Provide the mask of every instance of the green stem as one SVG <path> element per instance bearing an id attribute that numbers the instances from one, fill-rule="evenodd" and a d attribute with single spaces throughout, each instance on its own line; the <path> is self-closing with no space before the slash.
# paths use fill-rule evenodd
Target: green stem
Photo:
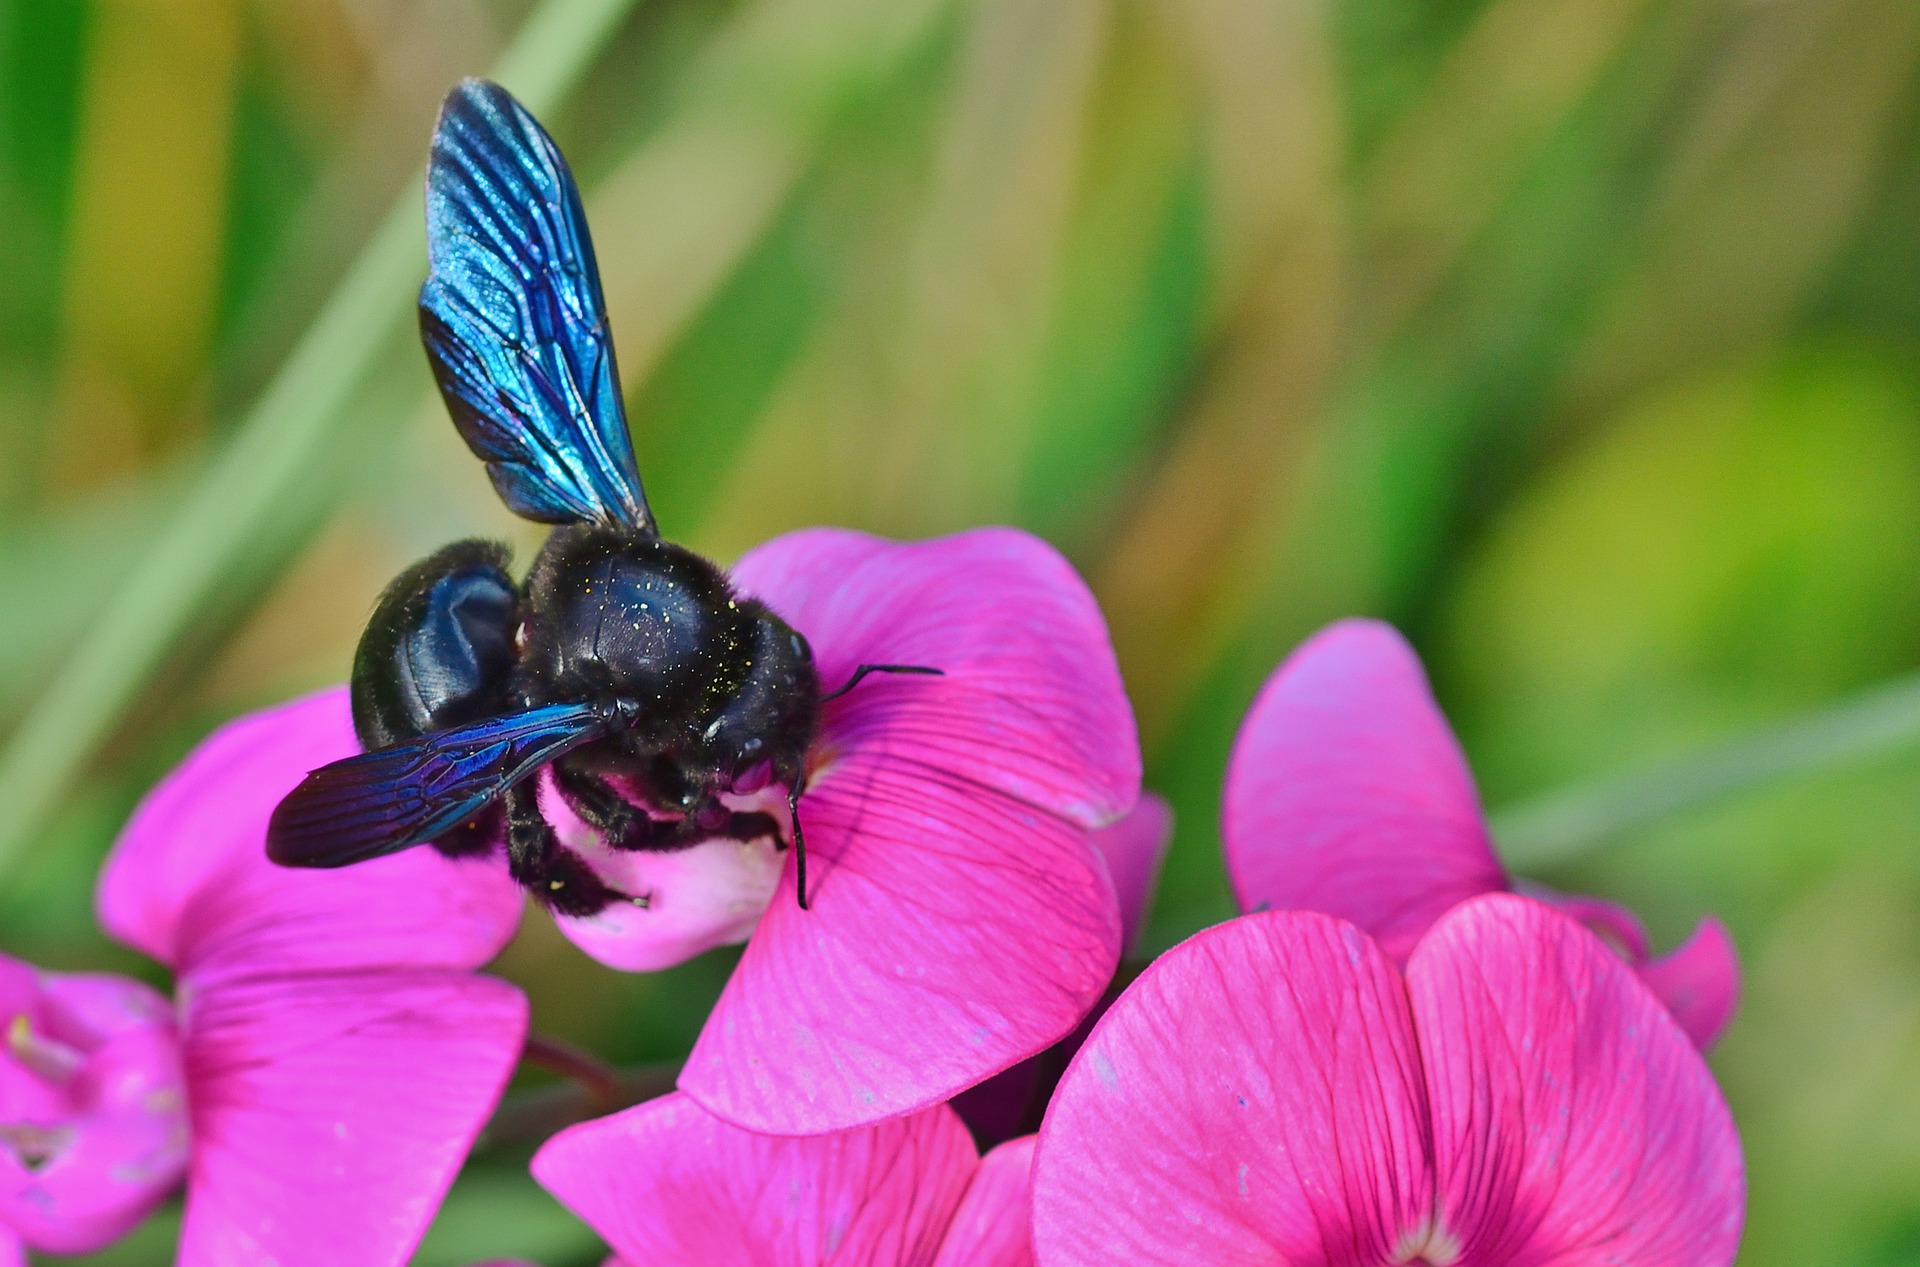
<path id="1" fill-rule="evenodd" d="M 607 1092 L 571 1080 L 512 1094 L 502 1101 L 475 1146 L 476 1153 L 503 1147 L 541 1143 L 563 1128 L 595 1116 L 604 1115 L 673 1092 L 681 1067 L 678 1061 L 627 1067 L 609 1071 L 612 1085 Z"/>
<path id="2" fill-rule="evenodd" d="M 390 340 L 404 336 L 424 264 L 424 230 L 417 181 L 398 200 L 272 382 L 240 422 L 235 435 L 23 720 L 0 757 L 0 879 L 6 875 L 88 761 L 114 729 L 255 537 L 270 534 L 277 510 L 301 497 L 347 405 Z M 529 18 L 491 72 L 537 113 L 549 110 L 572 88 L 631 6 L 633 0 L 547 0 Z"/>
<path id="3" fill-rule="evenodd" d="M 1920 673 L 1893 680 L 1852 699 L 1762 733 L 1710 749 L 1651 770 L 1607 778 L 1555 792 L 1491 815 L 1491 828 L 1506 862 L 1522 870 L 1567 862 L 1629 832 L 1683 812 L 1705 806 L 1778 779 L 1806 774 L 1920 742 Z"/>

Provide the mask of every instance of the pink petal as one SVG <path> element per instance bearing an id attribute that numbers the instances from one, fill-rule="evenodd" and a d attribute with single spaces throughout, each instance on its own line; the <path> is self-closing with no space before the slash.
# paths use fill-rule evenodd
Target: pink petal
<path id="1" fill-rule="evenodd" d="M 1033 1263 L 1031 1225 L 1031 1176 L 1035 1137 L 1028 1136 L 1004 1142 L 982 1158 L 935 1260 L 935 1267 L 1029 1267 Z"/>
<path id="2" fill-rule="evenodd" d="M 356 751 L 345 688 L 335 688 L 228 723 L 201 744 L 145 798 L 117 842 L 102 872 L 97 894 L 98 916 L 110 934 L 191 976 L 391 965 L 474 967 L 493 957 L 512 935 L 522 906 L 519 891 L 496 861 L 447 859 L 425 847 L 334 871 L 288 870 L 264 858 L 265 823 L 278 800 L 312 768 Z"/>
<path id="3" fill-rule="evenodd" d="M 679 1087 L 716 1114 L 743 1127 L 792 1135 L 842 1129 L 924 1108 L 1037 1052 L 1069 1032 L 1098 999 L 1118 963 L 1119 921 L 1110 881 L 1079 827 L 974 787 L 931 780 L 886 753 L 860 750 L 840 759 L 814 786 L 803 805 L 813 881 L 812 910 L 798 909 L 789 877 L 769 907 L 683 1069 Z"/>
<path id="4" fill-rule="evenodd" d="M 646 907 L 618 902 L 589 917 L 555 916 L 556 925 L 566 937 L 600 963 L 628 972 L 659 970 L 683 962 L 708 949 L 746 941 L 775 894 L 785 862 L 771 838 L 746 842 L 715 838 L 690 848 L 667 852 L 611 849 L 543 784 L 542 807 L 563 842 L 587 859 L 599 876 L 621 893 L 646 898 Z M 784 799 L 774 807 L 784 813 Z"/>
<path id="5" fill-rule="evenodd" d="M 1708 1051 L 1723 1033 L 1738 1007 L 1740 976 L 1737 952 L 1725 926 L 1711 915 L 1700 922 L 1690 940 L 1666 955 L 1640 967 L 1640 979 L 1659 997 L 1697 1048 Z"/>
<path id="6" fill-rule="evenodd" d="M 827 683 L 842 681 L 863 661 L 942 667 L 945 677 L 877 677 L 828 707 L 802 812 L 808 846 L 811 911 L 797 909 L 791 866 L 693 1052 L 679 1084 L 710 1111 L 747 1128 L 797 1134 L 848 1128 L 929 1106 L 1043 1048 L 1069 1031 L 1097 999 L 1117 964 L 1120 931 L 1114 889 L 1085 834 L 1137 800 L 1139 764 L 1132 721 L 1097 608 L 1073 571 L 1049 548 L 1020 533 L 995 529 L 917 545 L 889 546 L 852 534 L 823 530 L 787 536 L 753 553 L 735 573 L 743 588 L 766 598 L 809 637 Z"/>
<path id="7" fill-rule="evenodd" d="M 412 1253 L 517 1063 L 526 1028 L 526 1002 L 516 989 L 496 980 L 443 969 L 219 981 L 189 998 L 187 1059 L 195 1152 L 179 1259 L 181 1267 L 401 1264 Z"/>
<path id="8" fill-rule="evenodd" d="M 1432 697 L 1419 661 L 1397 632 L 1381 622 L 1347 619 L 1310 637 L 1269 679 L 1240 729 L 1229 764 L 1222 824 L 1227 865 L 1243 909 L 1312 909 L 1352 921 L 1373 936 L 1395 961 L 1403 961 L 1422 932 L 1446 909 L 1469 896 L 1508 887 L 1506 877 L 1491 849 L 1471 776 L 1460 749 Z"/>
<path id="9" fill-rule="evenodd" d="M 1156 889 L 1173 831 L 1173 812 L 1167 801 L 1157 794 L 1143 791 L 1133 810 L 1118 821 L 1092 832 L 1092 843 L 1106 865 L 1120 900 L 1123 954 L 1135 949 Z"/>
<path id="10" fill-rule="evenodd" d="M 603 1237 L 624 1261 L 665 1267 L 708 1267 L 713 1264 L 751 1263 L 782 1267 L 842 1264 L 846 1267 L 925 1267 L 930 1264 L 976 1167 L 976 1153 L 959 1119 L 943 1106 L 871 1127 L 830 1136 L 778 1137 L 748 1133 L 710 1116 L 684 1095 L 675 1094 L 563 1131 L 542 1147 L 531 1162 L 535 1178 Z"/>
<path id="11" fill-rule="evenodd" d="M 24 1245 L 4 1224 L 0 1224 L 0 1267 L 28 1267 Z"/>
<path id="12" fill-rule="evenodd" d="M 1440 1201 L 1439 1222 L 1424 1245 L 1430 1261 L 1481 1263 L 1628 1262 L 1640 1267 L 1713 1267 L 1733 1261 L 1744 1205 L 1741 1150 L 1726 1106 L 1698 1051 L 1627 965 L 1575 921 L 1531 899 L 1494 894 L 1469 902 L 1442 918 L 1408 961 L 1408 986 L 1427 1070 Z"/>
<path id="13" fill-rule="evenodd" d="M 129 1232 L 177 1185 L 187 1168 L 188 1131 L 180 1046 L 169 1001 L 139 982 L 105 975 L 41 973 L 0 955 L 0 1123 L 14 1138 L 0 1132 L 0 1222 L 39 1250 L 77 1254 L 101 1248 Z M 52 1154 L 27 1164 L 28 1152 L 50 1145 Z"/>
<path id="14" fill-rule="evenodd" d="M 927 542 L 896 544 L 835 528 L 789 533 L 749 552 L 732 571 L 740 589 L 764 600 L 810 640 L 824 687 L 837 688 L 863 663 L 914 664 L 943 669 L 943 679 L 873 677 L 827 709 L 821 738 L 827 750 L 882 744 L 929 780 L 977 784 L 1094 828 L 1119 818 L 1139 797 L 1140 759 L 1134 724 L 1102 615 L 1083 581 L 1057 552 L 1036 538 L 1013 529 L 987 528 Z"/>
<path id="15" fill-rule="evenodd" d="M 1630 910 L 1616 903 L 1588 895 L 1569 895 L 1529 881 L 1517 881 L 1513 891 L 1547 904 L 1575 919 L 1596 935 L 1631 965 L 1637 968 L 1646 963 L 1650 954 L 1650 944 L 1643 924 Z"/>
<path id="16" fill-rule="evenodd" d="M 1391 1261 L 1404 1233 L 1428 1220 L 1432 1186 L 1419 1059 L 1400 975 L 1378 947 L 1353 926 L 1316 913 L 1278 912 L 1244 917 L 1202 932 L 1158 959 L 1109 1011 L 1064 1077 L 1042 1128 L 1034 1174 L 1034 1243 L 1037 1261 L 1051 1267 L 1087 1264 L 1309 1263 L 1332 1267 L 1373 1267 Z"/>

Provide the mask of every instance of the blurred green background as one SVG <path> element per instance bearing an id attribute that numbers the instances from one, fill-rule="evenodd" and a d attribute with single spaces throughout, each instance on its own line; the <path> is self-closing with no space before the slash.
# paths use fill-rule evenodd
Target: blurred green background
<path id="1" fill-rule="evenodd" d="M 646 487 L 669 534 L 725 559 L 777 531 L 824 522 L 910 537 L 1005 521 L 1045 534 L 1073 558 L 1103 599 L 1139 717 L 1151 784 L 1174 798 L 1181 824 L 1149 938 L 1161 947 L 1230 912 L 1214 822 L 1230 735 L 1259 681 L 1313 627 L 1355 611 L 1393 619 L 1419 644 L 1494 808 L 1755 733 L 1920 665 L 1920 5 L 1880 0 L 552 0 L 544 115 L 586 188 Z M 400 566 L 459 534 L 540 538 L 501 510 L 434 399 L 404 298 L 421 278 L 416 182 L 438 99 L 454 79 L 492 66 L 532 10 L 507 0 L 0 0 L 0 760 L 0 949 L 49 965 L 147 971 L 92 927 L 91 875 L 139 792 L 224 717 L 342 677 L 373 596 Z M 1920 1265 L 1920 755 L 1895 749 L 1571 849 L 1539 878 L 1631 902 L 1667 947 L 1706 909 L 1728 919 L 1749 973 L 1743 1012 L 1714 1060 L 1742 1126 L 1752 1180 L 1744 1264 Z M 533 992 L 537 1026 L 628 1063 L 684 1054 L 730 964 L 725 953 L 652 977 L 598 968 L 532 915 L 500 968 Z M 435 1265 L 522 1251 L 557 1267 L 596 1260 L 595 1242 L 523 1178 L 524 1148 L 480 1155 L 419 1259 Z M 322 304 L 349 275 L 374 316 L 302 346 Z M 165 1261 L 164 1221 L 99 1262 Z M 272 426 L 307 409 L 306 447 L 279 446 Z M 390 205 L 407 211 L 350 276 Z M 297 345 L 305 370 L 259 403 Z"/>

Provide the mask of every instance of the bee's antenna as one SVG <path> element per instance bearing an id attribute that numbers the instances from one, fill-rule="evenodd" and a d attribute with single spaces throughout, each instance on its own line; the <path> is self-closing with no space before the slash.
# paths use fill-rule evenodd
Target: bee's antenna
<path id="1" fill-rule="evenodd" d="M 847 694 L 867 676 L 876 672 L 944 676 L 944 670 L 935 667 L 892 664 L 861 664 L 846 683 L 839 688 L 820 697 L 821 704 Z"/>

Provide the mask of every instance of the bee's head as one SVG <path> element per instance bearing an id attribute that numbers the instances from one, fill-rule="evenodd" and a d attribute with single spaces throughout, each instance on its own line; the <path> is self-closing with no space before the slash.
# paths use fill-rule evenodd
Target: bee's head
<path id="1" fill-rule="evenodd" d="M 801 773 L 817 719 L 819 687 L 810 649 L 804 637 L 756 600 L 740 604 L 755 626 L 741 687 L 718 707 L 697 737 L 695 763 L 707 772 L 716 791 L 752 793 L 772 781 L 788 783 Z"/>

